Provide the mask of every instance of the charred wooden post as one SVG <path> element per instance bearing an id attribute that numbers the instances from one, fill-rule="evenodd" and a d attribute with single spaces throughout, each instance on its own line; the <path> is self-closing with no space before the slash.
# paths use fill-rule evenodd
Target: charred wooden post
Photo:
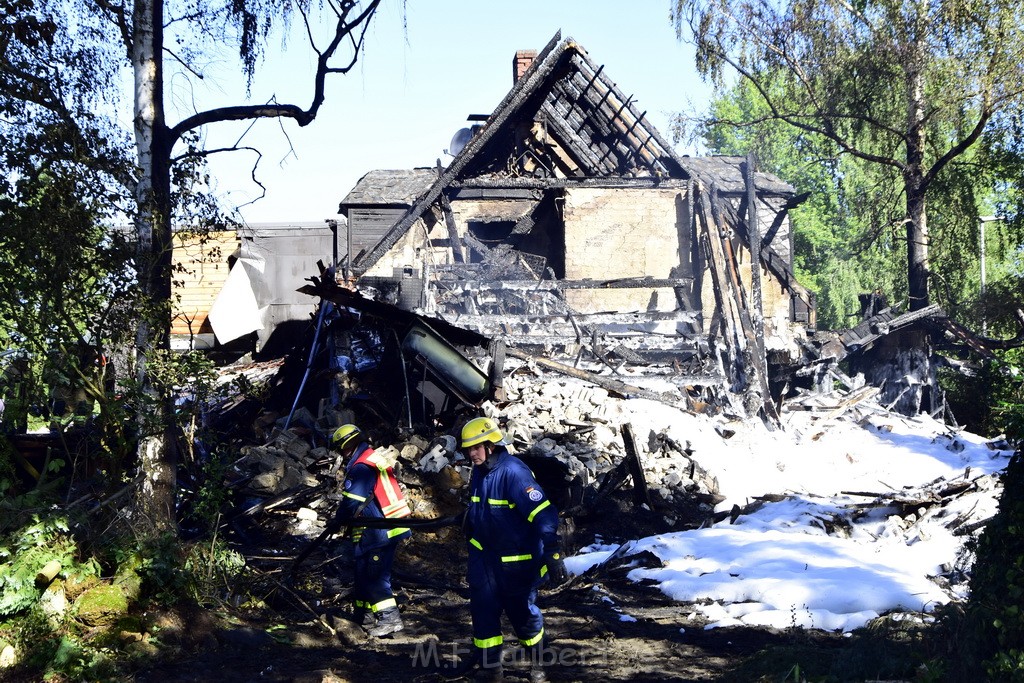
<path id="1" fill-rule="evenodd" d="M 438 199 L 441 207 L 445 223 L 448 233 L 450 245 L 452 251 L 454 263 L 460 264 L 466 262 L 462 241 L 459 236 L 450 201 L 445 193 L 441 192 Z M 442 175 L 442 170 L 438 161 L 438 174 Z"/>
<path id="2" fill-rule="evenodd" d="M 653 507 L 642 464 L 640 459 L 631 425 L 627 423 L 622 425 L 620 429 L 625 446 L 627 467 L 634 484 L 634 500 L 636 504 L 643 504 L 653 511 Z"/>
<path id="3" fill-rule="evenodd" d="M 506 350 L 506 346 L 504 340 L 499 338 L 492 341 L 489 346 L 489 354 L 491 358 L 491 362 L 488 373 L 488 378 L 491 389 L 492 399 L 499 401 L 504 401 L 507 397 L 504 387 L 504 365 Z"/>
<path id="4" fill-rule="evenodd" d="M 764 323 L 761 269 L 762 238 L 757 217 L 757 198 L 755 185 L 753 156 L 748 153 L 744 166 L 744 179 L 746 187 L 747 215 L 747 227 L 751 258 L 751 305 L 752 331 L 754 338 L 756 353 L 752 365 L 763 400 L 762 404 L 767 424 L 771 427 L 779 426 L 779 415 L 770 393 L 767 380 L 768 373 L 764 339 L 765 330 Z"/>
<path id="5" fill-rule="evenodd" d="M 724 333 L 726 355 L 723 369 L 734 390 L 742 389 L 743 376 L 741 354 L 745 345 L 744 337 L 739 330 L 737 299 L 733 291 L 733 285 L 724 269 L 726 258 L 720 228 L 711 211 L 713 200 L 709 191 L 695 185 L 694 190 L 699 198 L 695 217 L 699 224 L 698 230 L 702 237 L 708 254 L 707 260 L 716 305 L 715 309 Z"/>

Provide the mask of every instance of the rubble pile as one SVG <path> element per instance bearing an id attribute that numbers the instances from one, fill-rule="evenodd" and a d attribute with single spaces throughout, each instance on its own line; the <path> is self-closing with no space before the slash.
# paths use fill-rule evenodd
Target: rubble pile
<path id="1" fill-rule="evenodd" d="M 246 482 L 247 488 L 257 495 L 277 495 L 301 486 L 316 487 L 320 481 L 311 471 L 317 463 L 327 461 L 329 453 L 327 447 L 312 448 L 308 442 L 289 431 L 280 433 L 272 445 L 262 446 L 246 446 L 241 449 L 242 456 L 235 464 L 235 470 Z"/>
<path id="2" fill-rule="evenodd" d="M 251 509 L 293 508 L 299 505 L 288 531 L 292 534 L 305 534 L 323 528 L 333 515 L 339 499 L 345 464 L 338 453 L 326 447 L 311 447 L 307 439 L 298 434 L 301 429 L 277 431 L 271 444 L 242 447 L 240 457 L 233 465 L 229 484 L 238 490 L 245 503 L 243 513 Z M 405 491 L 413 515 L 424 519 L 435 518 L 450 514 L 458 504 L 458 493 L 468 480 L 468 467 L 455 467 L 423 438 L 414 435 L 403 443 L 375 449 L 377 453 L 392 463 Z M 420 461 L 434 464 L 430 467 L 423 467 Z"/>
<path id="3" fill-rule="evenodd" d="M 635 452 L 638 469 L 626 468 L 630 453 L 624 442 L 623 426 L 630 418 L 620 399 L 606 389 L 572 378 L 530 369 L 525 365 L 510 372 L 504 382 L 505 400 L 500 403 L 484 402 L 482 412 L 501 421 L 512 450 L 531 463 L 540 459 L 558 461 L 555 470 L 566 485 L 581 493 L 572 502 L 585 504 L 620 487 L 643 487 L 653 507 L 675 521 L 685 507 L 689 523 L 695 525 L 711 515 L 715 503 L 719 501 L 718 482 L 693 459 L 691 444 L 677 442 L 662 433 L 638 434 Z M 301 409 L 289 420 L 282 416 L 267 424 L 268 413 L 258 415 L 256 432 L 268 434 L 268 444 L 242 446 L 228 483 L 242 495 L 244 508 L 257 504 L 280 511 L 301 506 L 289 519 L 289 534 L 307 534 L 324 526 L 336 507 L 345 468 L 337 453 L 324 444 L 338 421 L 350 421 L 352 415 L 323 404 L 318 418 Z M 392 444 L 377 444 L 375 449 L 393 463 L 415 517 L 428 520 L 456 513 L 462 505 L 471 466 L 457 451 L 456 440 L 459 425 L 452 425 L 448 434 L 407 434 Z M 391 425 L 362 425 L 373 433 L 390 431 Z M 693 518 L 693 510 L 699 510 L 701 519 Z"/>
<path id="4" fill-rule="evenodd" d="M 555 458 L 565 465 L 571 476 L 579 478 L 585 487 L 597 487 L 627 456 L 621 429 L 630 417 L 622 407 L 622 400 L 613 396 L 605 389 L 575 379 L 540 375 L 534 376 L 512 372 L 503 385 L 509 402 L 499 406 L 484 404 L 484 410 L 490 417 L 507 419 L 506 438 L 524 454 Z M 697 497 L 703 502 L 717 500 L 719 492 L 718 481 L 692 458 L 693 452 L 690 443 L 680 444 L 663 434 L 651 432 L 646 438 L 645 448 L 638 448 L 639 459 L 647 485 L 667 504 L 679 504 Z"/>

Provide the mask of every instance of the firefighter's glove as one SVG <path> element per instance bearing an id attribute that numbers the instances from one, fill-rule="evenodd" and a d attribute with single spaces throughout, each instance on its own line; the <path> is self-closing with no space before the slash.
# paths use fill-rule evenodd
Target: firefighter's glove
<path id="1" fill-rule="evenodd" d="M 556 550 L 545 553 L 544 562 L 547 567 L 547 574 L 553 588 L 563 584 L 568 580 L 569 576 L 560 551 Z"/>

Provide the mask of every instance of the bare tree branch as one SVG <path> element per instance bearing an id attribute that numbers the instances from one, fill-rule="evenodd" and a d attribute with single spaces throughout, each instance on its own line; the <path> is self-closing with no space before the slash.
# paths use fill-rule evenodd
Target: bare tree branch
<path id="1" fill-rule="evenodd" d="M 333 37 L 326 49 L 318 53 L 318 64 L 314 82 L 314 92 L 310 105 L 306 108 L 292 104 L 241 105 L 217 108 L 198 113 L 183 120 L 169 130 L 169 141 L 171 145 L 189 131 L 212 123 L 262 118 L 292 118 L 301 126 L 306 126 L 314 120 L 325 99 L 325 77 L 331 73 L 347 73 L 355 64 L 369 24 L 368 20 L 382 0 L 372 0 L 364 10 L 351 21 L 346 18 L 356 4 L 352 2 L 346 2 L 338 16 Z M 345 38 L 352 40 L 355 47 L 350 63 L 343 67 L 331 67 L 329 63 Z M 351 35 L 358 30 L 359 38 L 356 42 Z"/>

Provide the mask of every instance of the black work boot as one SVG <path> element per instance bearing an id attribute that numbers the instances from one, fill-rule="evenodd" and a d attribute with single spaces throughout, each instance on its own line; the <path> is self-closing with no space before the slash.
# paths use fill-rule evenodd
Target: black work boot
<path id="1" fill-rule="evenodd" d="M 353 622 L 365 629 L 373 627 L 376 622 L 376 615 L 369 608 L 361 607 L 355 607 L 350 617 Z"/>
<path id="2" fill-rule="evenodd" d="M 539 644 L 528 648 L 526 650 L 530 664 L 529 679 L 530 683 L 546 683 L 548 679 L 545 672 L 545 658 L 544 660 L 545 650 L 543 644 Z"/>
<path id="3" fill-rule="evenodd" d="M 478 669 L 473 679 L 474 683 L 496 683 L 504 680 L 503 666 L 500 663 L 491 667 L 482 667 Z"/>
<path id="4" fill-rule="evenodd" d="M 366 631 L 370 636 L 379 637 L 392 634 L 402 630 L 404 626 L 399 611 L 397 607 L 390 607 L 380 612 L 377 616 L 377 624 Z"/>

